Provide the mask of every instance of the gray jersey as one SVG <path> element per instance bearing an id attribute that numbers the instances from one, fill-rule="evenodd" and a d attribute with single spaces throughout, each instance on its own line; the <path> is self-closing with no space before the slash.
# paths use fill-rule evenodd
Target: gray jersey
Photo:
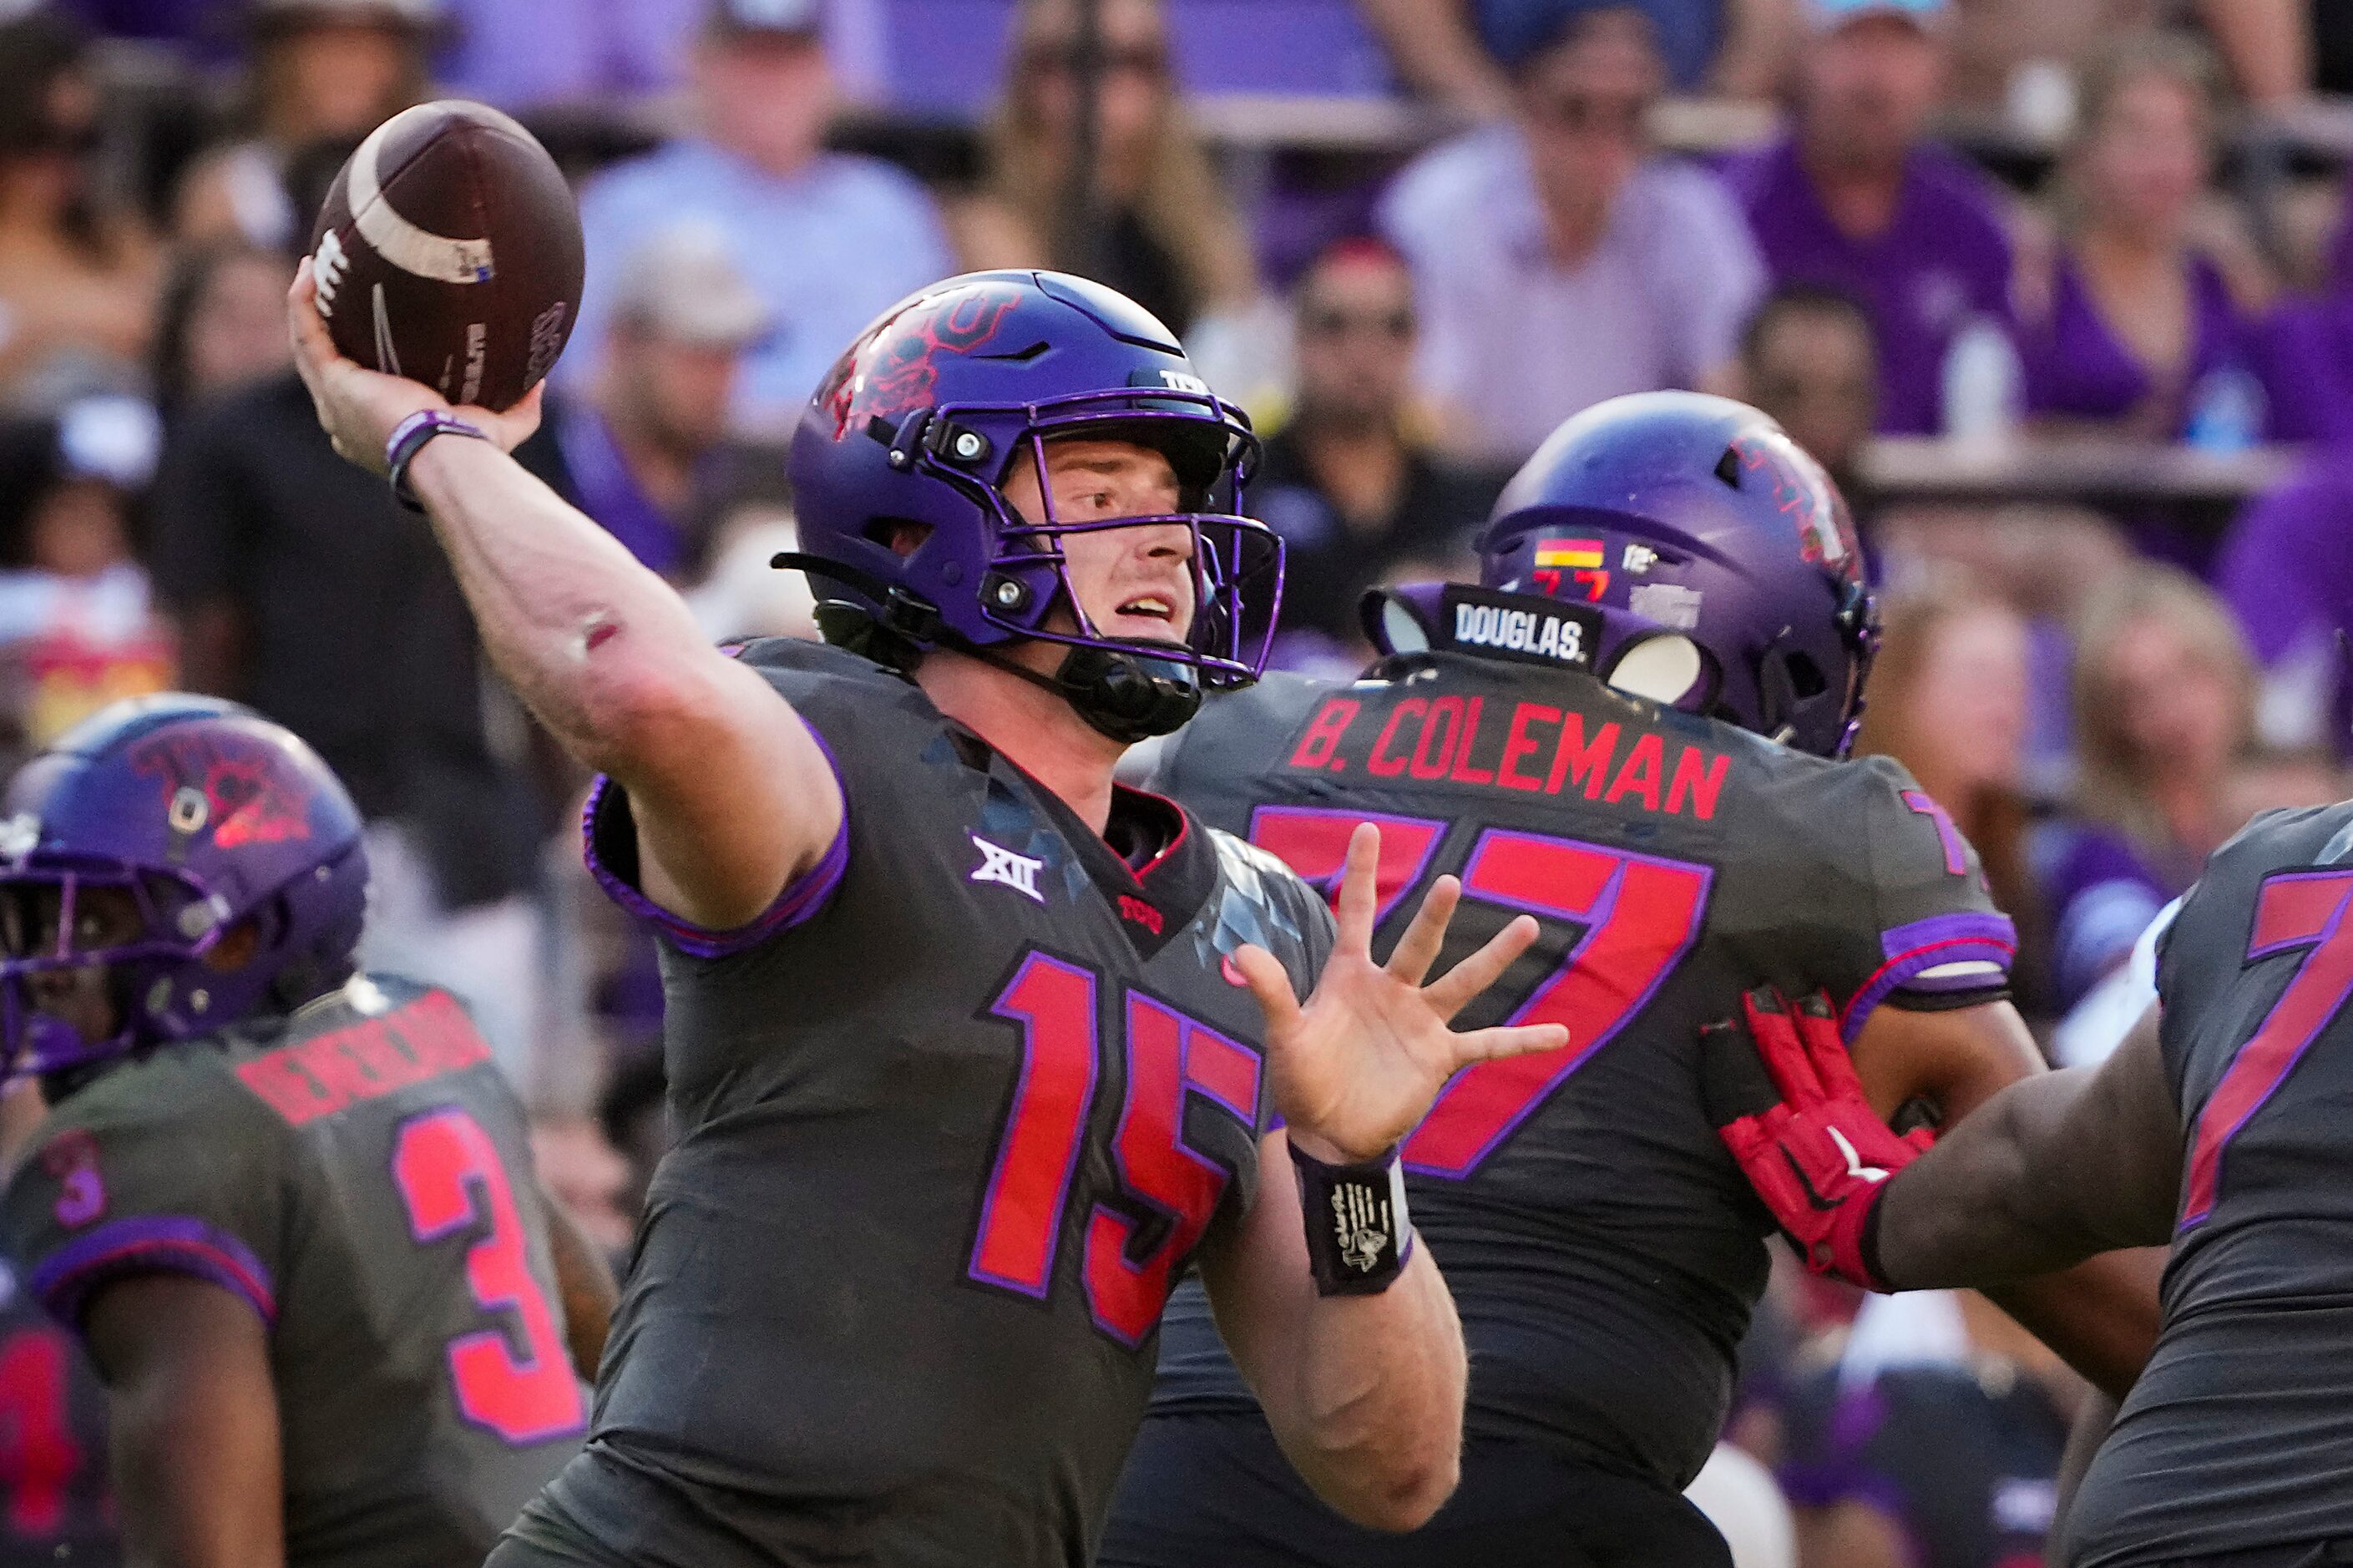
<path id="1" fill-rule="evenodd" d="M 1877 1006 L 1960 1007 L 2002 997 L 2014 935 L 1991 905 L 1968 846 L 1897 765 L 1882 758 L 1839 763 L 1792 752 L 1728 725 L 1629 700 L 1583 675 L 1462 652 L 1388 661 L 1351 687 L 1274 678 L 1208 709 L 1167 752 L 1160 783 L 1208 822 L 1247 832 L 1314 880 L 1336 872 L 1350 827 L 1367 817 L 1383 826 L 1380 945 L 1394 941 L 1430 881 L 1451 871 L 1465 883 L 1448 961 L 1524 911 L 1539 918 L 1539 942 L 1459 1024 L 1557 1020 L 1571 1032 L 1565 1050 L 1477 1066 L 1455 1078 L 1404 1147 L 1414 1221 L 1452 1287 L 1472 1353 L 1471 1433 L 1551 1443 L 1681 1489 L 1710 1452 L 1730 1394 L 1732 1353 L 1765 1279 L 1767 1218 L 1704 1113 L 1697 1088 L 1698 1030 L 1736 1010 L 1741 990 L 1760 981 L 1832 993 L 1851 1040 Z M 1248 1405 L 1196 1294 L 1174 1305 L 1155 1412 Z"/>
<path id="2" fill-rule="evenodd" d="M 2158 947 L 2162 1049 L 2184 1136 L 2182 1204 L 2162 1289 L 2163 1324 L 2156 1348 L 2087 1477 L 2069 1522 L 2069 1563 L 2107 1568 L 2337 1538 L 2353 1540 L 2353 1025 L 2341 1011 L 2353 984 L 2353 803 L 2263 816 L 2215 854 Z"/>
<path id="3" fill-rule="evenodd" d="M 207 1280 L 244 1300 L 267 1324 L 281 1425 L 288 1563 L 301 1568 L 471 1568 L 533 1492 L 579 1447 L 587 1399 L 570 1364 L 543 1198 L 533 1178 L 524 1114 L 460 1005 L 446 993 L 393 980 L 360 980 L 272 1025 L 170 1046 L 111 1068 L 60 1099 L 5 1194 L 5 1244 L 48 1310 L 75 1328 L 93 1293 L 122 1277 L 164 1271 Z"/>
<path id="4" fill-rule="evenodd" d="M 838 770 L 847 817 L 830 855 L 742 931 L 698 931 L 639 896 L 627 797 L 607 788 L 593 812 L 595 863 L 612 891 L 662 929 L 671 1110 L 681 1137 L 655 1176 L 602 1377 L 591 1447 L 517 1526 L 520 1540 L 569 1560 L 696 1564 L 842 1563 L 1041 1568 L 1085 1563 L 1149 1391 L 1162 1305 L 1207 1233 L 1250 1205 L 1263 1108 L 1260 1011 L 1229 958 L 1245 942 L 1271 950 L 1303 990 L 1330 946 L 1329 911 L 1276 860 L 1133 790 L 1117 793 L 1106 843 L 1057 797 L 935 709 L 918 687 L 837 648 L 776 640 L 744 653 L 822 739 Z"/>

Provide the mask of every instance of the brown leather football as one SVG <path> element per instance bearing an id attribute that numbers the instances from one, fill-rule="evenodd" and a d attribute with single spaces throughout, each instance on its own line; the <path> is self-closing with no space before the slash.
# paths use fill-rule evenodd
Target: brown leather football
<path id="1" fill-rule="evenodd" d="M 512 118 L 479 103 L 447 100 L 411 108 L 387 121 L 366 138 L 335 177 L 314 230 L 312 247 L 319 307 L 339 350 L 364 365 L 428 384 L 454 404 L 508 409 L 545 375 L 564 347 L 576 317 L 584 270 L 582 233 L 576 205 L 558 166 L 533 135 Z"/>

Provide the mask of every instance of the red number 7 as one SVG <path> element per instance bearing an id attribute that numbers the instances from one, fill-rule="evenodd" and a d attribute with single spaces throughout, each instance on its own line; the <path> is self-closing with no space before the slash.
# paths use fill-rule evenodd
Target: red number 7
<path id="1" fill-rule="evenodd" d="M 1570 1044 L 1556 1051 L 1482 1063 L 1456 1075 L 1403 1147 L 1410 1169 L 1456 1179 L 1470 1176 L 1532 1111 L 1639 1012 L 1699 939 L 1712 879 L 1709 868 L 1539 834 L 1489 828 L 1475 839 L 1461 872 L 1466 896 L 1586 928 L 1555 971 L 1508 1016 L 1511 1023 L 1560 1022 L 1569 1029 Z M 1440 819 L 1387 816 L 1320 808 L 1261 807 L 1252 816 L 1252 839 L 1289 862 L 1303 879 L 1328 886 L 1344 858 L 1346 833 L 1359 820 L 1377 820 L 1385 833 L 1379 913 L 1385 919 L 1425 869 L 1446 824 Z M 1392 890 L 1389 865 L 1397 847 L 1413 869 Z"/>
<path id="2" fill-rule="evenodd" d="M 2274 874 L 2260 889 L 2247 956 L 2250 963 L 2301 948 L 2310 949 L 2279 999 L 2241 1048 L 2200 1110 L 2189 1154 L 2179 1231 L 2189 1230 L 2207 1219 L 2215 1203 L 2222 1158 L 2229 1144 L 2274 1092 L 2353 992 L 2353 935 L 2347 928 L 2348 898 L 2353 898 L 2353 870 Z"/>

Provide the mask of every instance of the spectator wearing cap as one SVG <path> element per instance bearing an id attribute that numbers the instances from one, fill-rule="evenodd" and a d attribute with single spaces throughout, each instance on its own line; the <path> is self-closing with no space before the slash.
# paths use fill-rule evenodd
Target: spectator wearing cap
<path id="1" fill-rule="evenodd" d="M 2231 275 L 2195 232 L 2215 153 L 2218 75 L 2209 55 L 2192 40 L 2168 35 L 2144 35 L 2110 45 L 2084 73 L 2078 131 L 2063 159 L 2063 240 L 2048 268 L 2021 269 L 2021 337 L 2027 409 L 2043 420 L 2071 429 L 2095 428 L 2156 441 L 2184 439 L 2222 449 L 2245 446 L 2264 435 L 2265 398 L 2254 371 L 2252 330 L 2239 289 L 2260 285 Z"/>
<path id="2" fill-rule="evenodd" d="M 256 0 L 247 18 L 253 52 L 234 139 L 200 155 L 184 176 L 175 199 L 174 226 L 178 238 L 195 244 L 237 243 L 280 251 L 293 250 L 306 239 L 312 214 L 301 210 L 290 191 L 290 168 L 305 150 L 323 142 L 355 142 L 395 113 L 427 98 L 428 54 L 445 33 L 442 0 Z"/>
<path id="3" fill-rule="evenodd" d="M 733 413 L 740 431 L 782 435 L 797 415 L 844 344 L 896 300 L 955 269 L 930 198 L 910 176 L 876 160 L 824 152 L 821 142 L 835 104 L 818 0 L 717 0 L 694 56 L 691 98 L 699 132 L 604 173 L 585 188 L 581 202 L 588 268 L 579 322 L 556 375 L 573 387 L 600 362 L 614 303 L 610 283 L 625 259 L 651 236 L 688 220 L 707 223 L 723 235 L 729 254 L 769 311 L 772 330 L 746 359 Z"/>
<path id="4" fill-rule="evenodd" d="M 0 26 L 0 404 L 56 406 L 73 392 L 134 377 L 153 330 L 157 268 L 154 252 L 134 220 L 106 206 L 93 175 L 93 157 L 100 144 L 99 104 L 81 32 L 54 16 L 38 14 Z"/>
<path id="5" fill-rule="evenodd" d="M 1842 289 L 1866 305 L 1879 342 L 1881 430 L 1926 435 L 1944 427 L 1943 387 L 1947 353 L 1974 323 L 2004 337 L 2015 333 L 2010 295 L 2012 252 L 1994 195 L 1977 172 L 1926 138 L 1944 85 L 1948 9 L 1944 0 L 1804 0 L 1810 33 L 1799 62 L 1797 111 L 1790 133 L 1731 164 L 1726 174 L 1776 282 L 1805 282 Z"/>
<path id="6" fill-rule="evenodd" d="M 1505 119 L 1513 110 L 1513 95 L 1507 62 L 1522 58 L 1577 8 L 1577 0 L 1357 0 L 1358 9 L 1383 42 L 1399 76 L 1417 93 L 1458 114 L 1475 119 Z M 1784 0 L 1640 0 L 1656 36 L 1672 89 L 1744 100 L 1769 98 L 1777 85 L 1787 45 Z"/>
<path id="7" fill-rule="evenodd" d="M 1650 26 L 1639 8 L 1604 4 L 1577 10 L 1518 68 L 1515 120 L 1433 150 L 1407 169 L 1382 202 L 1379 223 L 1410 264 L 1422 312 L 1420 387 L 1441 410 L 1448 448 L 1464 460 L 1508 465 L 1525 458 L 1561 419 L 1611 395 L 1667 388 L 1720 391 L 1734 385 L 1737 335 L 1764 289 L 1763 270 L 1739 215 L 1706 172 L 1651 152 L 1645 128 L 1663 79 Z"/>
<path id="8" fill-rule="evenodd" d="M 1296 398 L 1288 419 L 1268 440 L 1248 498 L 1252 511 L 1284 537 L 1286 547 L 1282 631 L 1286 657 L 1305 636 L 1330 650 L 1356 649 L 1363 642 L 1357 607 L 1364 593 L 1409 560 L 1441 565 L 1464 550 L 1496 494 L 1495 477 L 1470 474 L 1439 459 L 1421 441 L 1409 395 L 1418 331 L 1411 277 L 1401 257 L 1380 239 L 1354 237 L 1331 246 L 1312 263 L 1295 290 L 1293 318 Z"/>
<path id="9" fill-rule="evenodd" d="M 699 226 L 657 234 L 625 262 L 615 283 L 608 329 L 589 397 L 555 404 L 550 420 L 572 493 L 581 509 L 620 540 L 643 564 L 677 583 L 699 569 L 715 499 L 733 489 L 729 477 L 759 459 L 729 439 L 728 412 L 742 357 L 766 330 L 767 310 L 729 258 L 723 236 Z"/>

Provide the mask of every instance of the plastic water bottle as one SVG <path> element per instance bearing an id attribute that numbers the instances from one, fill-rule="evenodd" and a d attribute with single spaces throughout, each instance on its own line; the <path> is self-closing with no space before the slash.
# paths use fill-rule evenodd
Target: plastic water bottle
<path id="1" fill-rule="evenodd" d="M 1942 372 L 1943 432 L 1949 440 L 1977 442 L 1998 440 L 2014 433 L 2020 424 L 2023 405 L 2022 372 L 2018 353 L 2008 334 L 1997 321 L 1981 315 L 1974 317 L 1957 332 L 1947 351 Z"/>
<path id="2" fill-rule="evenodd" d="M 2243 452 L 2259 443 L 2267 409 L 2267 395 L 2259 379 L 2243 368 L 2229 367 L 2210 372 L 2192 386 L 2184 440 L 2189 447 L 2217 455 Z"/>

